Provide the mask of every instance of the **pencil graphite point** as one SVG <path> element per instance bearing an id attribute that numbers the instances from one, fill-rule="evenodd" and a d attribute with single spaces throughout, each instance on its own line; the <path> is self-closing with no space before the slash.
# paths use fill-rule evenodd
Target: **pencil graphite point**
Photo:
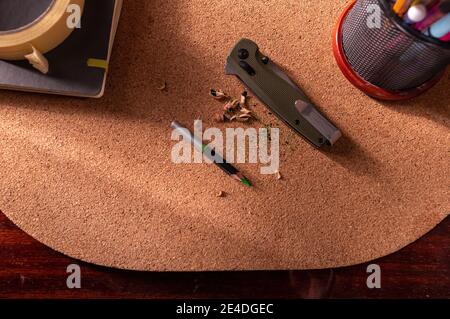
<path id="1" fill-rule="evenodd" d="M 240 181 L 243 183 L 243 184 L 249 187 L 252 187 L 252 185 L 248 179 L 244 178 Z"/>

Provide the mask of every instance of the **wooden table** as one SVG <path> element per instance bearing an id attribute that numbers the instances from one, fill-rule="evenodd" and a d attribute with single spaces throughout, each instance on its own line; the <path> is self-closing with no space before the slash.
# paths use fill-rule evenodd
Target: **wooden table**
<path id="1" fill-rule="evenodd" d="M 368 289 L 366 283 L 367 275 L 366 270 L 369 263 L 355 266 L 330 270 L 302 271 L 182 273 L 151 273 L 115 270 L 79 262 L 54 251 L 38 242 L 20 230 L 0 212 L 0 298 L 297 298 L 320 297 L 343 298 L 450 298 L 450 217 L 423 238 L 394 254 L 372 262 L 380 265 L 382 274 L 381 279 L 382 289 Z M 66 267 L 73 263 L 80 264 L 82 277 L 82 289 L 68 289 L 66 285 L 67 274 Z"/>

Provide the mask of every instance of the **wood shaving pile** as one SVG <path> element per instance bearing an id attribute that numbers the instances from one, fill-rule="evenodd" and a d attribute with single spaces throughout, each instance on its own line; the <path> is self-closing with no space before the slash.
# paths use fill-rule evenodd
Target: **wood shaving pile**
<path id="1" fill-rule="evenodd" d="M 247 101 L 249 97 L 247 91 L 244 91 L 241 95 L 239 99 L 235 99 L 223 91 L 221 90 L 211 89 L 210 94 L 214 99 L 219 101 L 224 102 L 223 108 L 220 113 L 215 114 L 214 119 L 218 122 L 227 122 L 225 121 L 233 122 L 231 121 L 247 122 L 250 120 L 255 118 L 252 113 L 252 111 L 248 109 Z"/>

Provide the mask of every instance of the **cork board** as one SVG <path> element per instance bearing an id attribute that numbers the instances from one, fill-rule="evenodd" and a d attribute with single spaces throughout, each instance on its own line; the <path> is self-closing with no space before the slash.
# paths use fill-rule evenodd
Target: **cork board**
<path id="1" fill-rule="evenodd" d="M 347 1 L 259 1 L 153 0 L 125 2 L 105 98 L 96 100 L 68 98 L 1 91 L 0 99 L 0 209 L 21 228 L 45 244 L 70 256 L 97 264 L 121 268 L 160 271 L 234 270 L 327 268 L 360 263 L 394 252 L 425 234 L 450 213 L 449 178 L 450 174 L 449 157 L 449 74 L 427 94 L 407 103 L 384 103 L 369 98 L 349 84 L 335 64 L 331 48 L 331 29 Z M 265 120 L 281 128 L 281 169 L 284 179 L 259 174 L 260 165 L 244 164 L 238 166 L 257 186 L 249 190 L 226 177 L 216 167 L 196 164 L 178 166 L 171 163 L 170 122 L 175 119 L 188 124 L 200 117 L 207 126 L 214 126 L 214 110 L 221 107 L 207 95 L 209 87 L 220 87 L 236 95 L 243 89 L 235 78 L 224 75 L 223 66 L 229 50 L 241 36 L 253 39 L 274 60 L 284 67 L 343 132 L 344 137 L 331 152 L 319 152 L 282 125 L 257 100 L 253 110 Z M 164 80 L 168 83 L 166 92 L 157 89 Z M 227 197 L 217 198 L 218 191 L 226 191 Z"/>

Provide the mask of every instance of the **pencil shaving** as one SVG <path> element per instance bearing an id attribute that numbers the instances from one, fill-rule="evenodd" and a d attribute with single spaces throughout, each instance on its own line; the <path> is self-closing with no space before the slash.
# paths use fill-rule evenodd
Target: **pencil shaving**
<path id="1" fill-rule="evenodd" d="M 164 81 L 161 86 L 158 87 L 158 90 L 163 91 L 165 91 L 167 88 L 167 83 L 168 82 Z"/>
<path id="2" fill-rule="evenodd" d="M 244 91 L 241 95 L 240 103 L 243 108 L 246 105 L 247 101 L 248 94 L 247 91 Z"/>
<path id="3" fill-rule="evenodd" d="M 230 98 L 223 90 L 217 89 L 219 90 L 213 89 L 211 89 L 210 92 L 210 94 L 214 99 L 219 100 L 229 99 Z"/>
<path id="4" fill-rule="evenodd" d="M 250 114 L 239 114 L 237 117 L 238 120 L 241 121 L 245 122 L 250 120 L 251 116 Z"/>
<path id="5" fill-rule="evenodd" d="M 222 100 L 226 101 L 223 105 L 222 113 L 214 115 L 214 121 L 219 122 L 231 121 L 247 122 L 256 117 L 254 117 L 251 110 L 246 107 L 249 97 L 247 91 L 243 91 L 241 95 L 240 99 L 235 99 L 225 93 L 221 90 L 211 89 L 210 94 L 214 99 L 218 100 Z"/>
<path id="6" fill-rule="evenodd" d="M 230 103 L 231 104 L 231 108 L 234 110 L 238 108 L 239 106 L 239 101 L 237 99 L 233 99 Z"/>
<path id="7" fill-rule="evenodd" d="M 233 104 L 232 106 L 231 102 L 229 102 L 225 104 L 223 108 L 225 110 L 223 111 L 228 111 L 228 112 L 233 110 Z"/>
<path id="8" fill-rule="evenodd" d="M 225 195 L 226 194 L 222 191 L 219 191 L 217 195 L 217 197 L 224 197 Z"/>
<path id="9" fill-rule="evenodd" d="M 248 109 L 244 107 L 240 109 L 241 113 L 250 115 L 252 112 Z"/>
<path id="10" fill-rule="evenodd" d="M 280 172 L 277 172 L 276 178 L 278 179 L 276 180 L 281 180 L 283 178 Z"/>

